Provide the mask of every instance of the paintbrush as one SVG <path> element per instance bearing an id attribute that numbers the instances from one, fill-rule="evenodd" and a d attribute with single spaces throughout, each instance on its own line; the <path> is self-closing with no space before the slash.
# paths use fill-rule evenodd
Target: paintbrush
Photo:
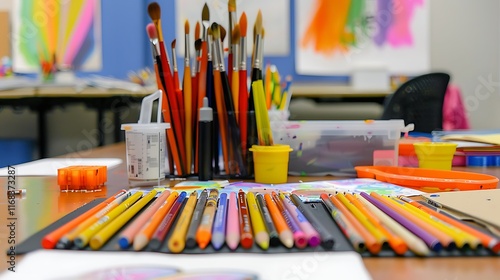
<path id="1" fill-rule="evenodd" d="M 255 41 L 252 54 L 253 59 L 252 64 L 252 75 L 251 79 L 252 83 L 258 80 L 262 80 L 262 70 L 260 69 L 261 63 L 260 59 L 261 55 L 261 46 L 260 46 L 262 27 L 262 14 L 260 10 L 259 11 L 256 19 L 254 31 Z M 258 145 L 257 124 L 256 125 L 255 107 L 253 94 L 253 90 L 254 89 L 250 88 L 250 92 L 248 100 L 247 127 L 247 149 L 249 149 L 254 145 Z M 247 150 L 247 167 L 249 171 L 249 174 L 253 174 L 253 153 Z"/>
<path id="2" fill-rule="evenodd" d="M 243 12 L 240 18 L 239 25 L 240 33 L 239 56 L 238 60 L 239 64 L 239 69 L 238 73 L 239 77 L 239 91 L 238 89 L 239 96 L 238 100 L 239 100 L 238 108 L 239 114 L 239 122 L 242 150 L 242 155 L 244 160 L 246 160 L 247 148 L 247 121 L 248 99 L 247 74 L 247 69 L 246 65 L 247 59 L 247 40 L 246 36 L 247 32 L 247 19 L 246 14 L 247 13 Z"/>
<path id="3" fill-rule="evenodd" d="M 221 38 L 221 34 L 219 26 L 217 23 L 212 23 L 212 30 L 215 48 L 219 70 L 224 98 L 224 103 L 226 107 L 229 132 L 230 146 L 233 146 L 235 165 L 233 169 L 233 164 L 230 164 L 229 174 L 237 174 L 238 170 L 241 176 L 246 177 L 246 169 L 242 157 L 240 146 L 240 133 L 236 118 L 234 105 L 227 75 L 225 71 L 224 60 L 224 56 Z"/>
<path id="4" fill-rule="evenodd" d="M 239 105 L 239 75 L 238 71 L 239 67 L 238 58 L 239 47 L 240 33 L 240 29 L 238 24 L 235 24 L 230 37 L 232 44 L 233 54 L 235 58 L 230 65 L 228 61 L 228 68 L 234 70 L 228 76 L 231 77 L 231 81 L 230 85 L 232 91 L 234 106 L 236 109 L 236 116 L 239 123 L 239 109 L 238 111 Z"/>
<path id="5" fill-rule="evenodd" d="M 178 175 L 182 177 L 185 173 L 183 162 L 185 162 L 185 151 L 180 119 L 179 112 L 172 74 L 171 72 L 167 52 L 166 54 L 164 43 L 161 24 L 161 8 L 157 2 L 153 2 L 148 5 L 148 13 L 156 28 L 159 42 L 160 54 L 166 85 L 166 94 L 164 100 L 168 100 L 167 107 L 169 104 L 170 108 L 171 118 L 172 122 L 170 122 L 171 126 L 170 130 L 174 131 L 181 163 L 177 168 Z"/>
<path id="6" fill-rule="evenodd" d="M 208 34 L 207 41 L 207 47 L 208 51 L 207 58 L 207 88 L 206 93 L 209 101 L 209 105 L 212 109 L 214 115 L 217 115 L 217 105 L 215 99 L 214 85 L 213 68 L 213 48 L 212 31 L 210 27 L 207 32 Z M 212 137 L 213 135 L 212 143 L 215 143 L 212 148 L 213 148 L 212 154 L 213 158 L 214 168 L 214 173 L 217 174 L 220 172 L 219 163 L 219 122 L 217 117 L 213 117 L 213 130 Z"/>
<path id="7" fill-rule="evenodd" d="M 237 61 L 238 57 L 236 53 L 235 55 L 234 43 L 238 43 L 238 39 L 237 41 L 234 41 L 232 37 L 233 36 L 229 37 L 228 46 L 229 46 L 228 53 L 228 76 L 231 77 L 234 69 L 232 67 L 233 63 L 233 59 Z M 237 23 L 236 8 L 236 0 L 229 0 L 228 3 L 229 26 L 229 31 L 233 31 Z M 233 80 L 231 78 L 230 83 L 231 88 L 233 88 L 232 84 Z"/>
<path id="8" fill-rule="evenodd" d="M 157 85 L 158 89 L 160 89 L 165 93 L 165 83 L 162 68 L 160 55 L 159 55 L 157 46 L 158 44 L 158 39 L 156 27 L 152 23 L 147 25 L 146 30 L 151 43 L 151 47 L 153 56 L 154 67 L 156 75 Z M 173 175 L 174 173 L 174 164 L 178 167 L 181 163 L 176 141 L 174 133 L 172 129 L 166 129 L 167 139 L 167 144 L 169 167 L 169 173 Z M 164 122 L 171 123 L 171 115 L 170 108 L 166 99 L 167 98 L 162 98 L 162 104 L 159 104 L 162 108 Z"/>
<path id="9" fill-rule="evenodd" d="M 185 144 L 186 154 L 186 170 L 189 175 L 192 169 L 193 149 L 193 143 L 192 132 L 193 128 L 192 111 L 192 80 L 190 66 L 190 39 L 189 41 L 190 29 L 189 22 L 187 19 L 185 22 L 185 42 L 184 65 L 184 70 L 183 89 L 185 125 L 184 133 L 186 145 Z"/>
<path id="10" fill-rule="evenodd" d="M 196 103 L 197 105 L 196 110 L 197 112 L 202 108 L 203 104 L 203 98 L 206 97 L 206 82 L 208 57 L 208 48 L 207 44 L 208 30 L 210 23 L 210 12 L 207 4 L 205 3 L 202 10 L 202 28 L 203 26 L 202 36 L 200 63 L 199 73 L 198 80 L 198 91 Z M 196 174 L 198 171 L 198 153 L 195 153 L 195 161 L 194 168 Z M 196 143 L 195 147 L 199 147 L 198 142 L 200 140 L 198 134 L 198 126 L 196 126 Z"/>
<path id="11" fill-rule="evenodd" d="M 171 44 L 172 65 L 173 73 L 173 77 L 175 93 L 176 98 L 179 110 L 179 114 L 181 123 L 181 131 L 183 132 L 185 129 L 184 105 L 184 103 L 179 78 L 176 51 L 176 39 L 174 39 Z"/>
<path id="12" fill-rule="evenodd" d="M 198 104 L 197 105 L 198 95 L 198 89 L 199 83 L 198 85 L 200 66 L 200 56 L 202 40 L 199 37 L 195 42 L 195 60 L 193 64 L 192 88 L 192 111 L 193 119 L 192 117 L 193 123 L 193 127 L 194 131 L 192 135 L 193 135 L 194 142 L 196 138 L 196 125 L 195 121 L 197 120 L 198 113 L 197 111 L 196 113 Z"/>

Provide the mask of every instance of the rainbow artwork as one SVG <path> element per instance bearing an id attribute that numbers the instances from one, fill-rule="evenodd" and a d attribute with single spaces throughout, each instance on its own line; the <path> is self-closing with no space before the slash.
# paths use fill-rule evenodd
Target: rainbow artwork
<path id="1" fill-rule="evenodd" d="M 296 0 L 296 43 L 297 71 L 301 74 L 345 74 L 353 70 L 353 67 L 363 67 L 367 64 L 374 65 L 381 65 L 391 72 L 408 73 L 425 71 L 429 66 L 429 14 L 427 1 L 421 0 L 315 0 L 311 5 L 311 1 Z"/>
<path id="2" fill-rule="evenodd" d="M 69 1 L 47 0 L 20 0 L 14 1 L 13 14 L 13 66 L 16 72 L 37 72 L 48 65 L 60 69 L 91 71 L 101 70 L 101 33 L 100 0 L 75 0 Z"/>

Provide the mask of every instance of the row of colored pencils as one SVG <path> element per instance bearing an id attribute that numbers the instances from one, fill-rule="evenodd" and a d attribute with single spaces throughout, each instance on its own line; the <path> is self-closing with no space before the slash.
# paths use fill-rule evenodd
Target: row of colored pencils
<path id="1" fill-rule="evenodd" d="M 443 250 L 475 250 L 481 247 L 488 249 L 496 254 L 500 251 L 500 240 L 495 236 L 479 230 L 451 216 L 439 212 L 432 206 L 422 201 L 418 201 L 405 197 L 388 197 L 374 193 L 348 194 L 338 193 L 334 195 L 321 194 L 321 198 L 331 213 L 335 221 L 357 251 L 362 252 L 368 250 L 371 254 L 376 255 L 380 253 L 384 245 L 388 245 L 396 254 L 403 255 L 409 250 L 417 255 L 424 256 Z"/>
<path id="2" fill-rule="evenodd" d="M 70 222 L 45 236 L 42 241 L 42 246 L 47 249 L 59 248 L 64 249 L 75 247 L 81 249 L 88 247 L 98 250 L 117 234 L 115 241 L 120 249 L 127 249 L 131 247 L 135 250 L 151 249 L 157 251 L 163 250 L 165 243 L 169 252 L 179 253 L 187 249 L 199 248 L 205 249 L 210 243 L 215 250 L 220 250 L 225 244 L 231 251 L 241 247 L 247 249 L 257 246 L 263 250 L 282 245 L 288 248 L 294 247 L 301 249 L 320 245 L 328 249 L 333 248 L 334 240 L 332 234 L 324 230 L 322 224 L 297 196 L 274 192 L 265 194 L 249 192 L 220 192 L 216 189 L 204 189 L 200 194 L 195 190 L 188 195 L 185 191 L 179 192 L 166 190 L 158 194 L 156 190 L 145 192 L 121 191 Z"/>
<path id="3" fill-rule="evenodd" d="M 153 22 L 147 26 L 147 32 L 151 42 L 158 88 L 164 92 L 162 108 L 164 122 L 170 123 L 171 128 L 167 130 L 167 143 L 170 175 L 185 176 L 198 173 L 199 166 L 200 142 L 207 140 L 201 139 L 198 127 L 199 110 L 203 107 L 203 98 L 208 97 L 208 105 L 213 109 L 212 160 L 214 173 L 219 174 L 219 154 L 222 154 L 224 174 L 240 177 L 251 177 L 253 173 L 253 159 L 248 149 L 256 144 L 272 145 L 272 137 L 267 110 L 271 108 L 284 109 L 286 101 L 289 97 L 289 81 L 287 84 L 288 94 L 281 92 L 279 73 L 277 69 L 270 67 L 266 76 L 268 80 L 264 86 L 263 79 L 263 46 L 264 30 L 262 26 L 262 14 L 260 10 L 255 21 L 251 76 L 252 85 L 250 91 L 247 82 L 247 18 L 244 11 L 237 22 L 235 1 L 229 1 L 228 6 L 229 19 L 228 66 L 226 67 L 223 46 L 227 31 L 218 23 L 210 22 L 210 13 L 206 3 L 202 10 L 201 22 L 196 23 L 194 35 L 195 57 L 192 64 L 190 51 L 191 41 L 189 21 L 185 22 L 184 76 L 181 84 L 179 76 L 175 50 L 176 38 L 171 43 L 171 61 L 166 52 L 161 29 L 161 6 L 155 2 L 148 5 L 148 13 Z"/>

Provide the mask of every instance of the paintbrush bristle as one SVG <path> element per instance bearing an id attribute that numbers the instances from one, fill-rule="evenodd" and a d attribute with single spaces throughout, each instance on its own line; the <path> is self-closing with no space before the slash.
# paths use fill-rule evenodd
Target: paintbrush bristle
<path id="1" fill-rule="evenodd" d="M 240 18 L 239 24 L 240 28 L 240 31 L 241 37 L 246 37 L 247 33 L 247 17 L 245 12 L 243 12 Z"/>
<path id="2" fill-rule="evenodd" d="M 196 51 L 200 51 L 201 50 L 202 40 L 199 38 L 195 40 L 195 49 Z"/>
<path id="3" fill-rule="evenodd" d="M 235 12 L 236 10 L 236 0 L 229 0 L 228 3 L 228 11 L 231 12 Z"/>
<path id="4" fill-rule="evenodd" d="M 262 31 L 261 34 L 263 40 L 265 36 L 265 28 L 262 28 Z"/>
<path id="5" fill-rule="evenodd" d="M 209 21 L 210 19 L 210 14 L 209 9 L 207 3 L 205 3 L 202 10 L 202 21 Z"/>
<path id="6" fill-rule="evenodd" d="M 160 6 L 157 2 L 153 2 L 148 5 L 148 13 L 150 17 L 153 21 L 158 20 L 161 18 L 161 10 Z"/>
<path id="7" fill-rule="evenodd" d="M 257 35 L 262 34 L 262 13 L 260 9 L 259 9 L 256 20 L 255 25 L 255 31 Z"/>
<path id="8" fill-rule="evenodd" d="M 171 48 L 174 49 L 175 49 L 176 45 L 176 39 L 172 39 L 174 40 L 171 42 Z"/>
<path id="9" fill-rule="evenodd" d="M 200 23 L 201 22 L 197 21 L 195 27 L 195 40 L 198 40 L 200 37 Z"/>
<path id="10" fill-rule="evenodd" d="M 155 25 L 152 23 L 148 23 L 146 27 L 147 33 L 150 40 L 156 39 L 158 38 L 157 33 L 157 31 Z"/>
<path id="11" fill-rule="evenodd" d="M 235 24 L 235 25 L 232 31 L 231 38 L 231 42 L 234 44 L 238 44 L 238 43 L 240 39 L 240 29 L 238 24 Z"/>
<path id="12" fill-rule="evenodd" d="M 225 28 L 221 25 L 219 25 L 220 35 L 221 40 L 223 43 L 226 36 L 227 33 Z"/>
<path id="13" fill-rule="evenodd" d="M 215 22 L 211 24 L 212 35 L 214 40 L 218 40 L 220 37 L 220 32 L 219 25 Z"/>
<path id="14" fill-rule="evenodd" d="M 208 36 L 212 36 L 212 29 L 210 28 L 208 28 L 207 31 Z"/>
<path id="15" fill-rule="evenodd" d="M 189 34 L 190 32 L 190 25 L 188 20 L 186 20 L 185 23 L 184 28 L 185 34 Z"/>

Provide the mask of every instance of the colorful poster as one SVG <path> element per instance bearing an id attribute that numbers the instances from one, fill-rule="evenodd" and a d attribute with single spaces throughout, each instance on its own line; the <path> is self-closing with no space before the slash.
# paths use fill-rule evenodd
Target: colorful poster
<path id="1" fill-rule="evenodd" d="M 335 1 L 327 0 L 295 0 L 295 14 L 295 38 L 296 73 L 307 75 L 348 75 L 354 70 L 378 68 L 392 74 L 409 75 L 422 73 L 430 69 L 429 22 L 429 2 L 424 0 L 339 0 Z"/>
<path id="2" fill-rule="evenodd" d="M 40 67 L 46 63 L 55 64 L 59 68 L 87 71 L 97 71 L 101 69 L 102 59 L 100 0 L 77 0 L 67 1 L 45 0 L 14 0 L 12 16 L 13 28 L 12 35 L 13 67 L 16 72 L 28 73 L 40 71 Z"/>

